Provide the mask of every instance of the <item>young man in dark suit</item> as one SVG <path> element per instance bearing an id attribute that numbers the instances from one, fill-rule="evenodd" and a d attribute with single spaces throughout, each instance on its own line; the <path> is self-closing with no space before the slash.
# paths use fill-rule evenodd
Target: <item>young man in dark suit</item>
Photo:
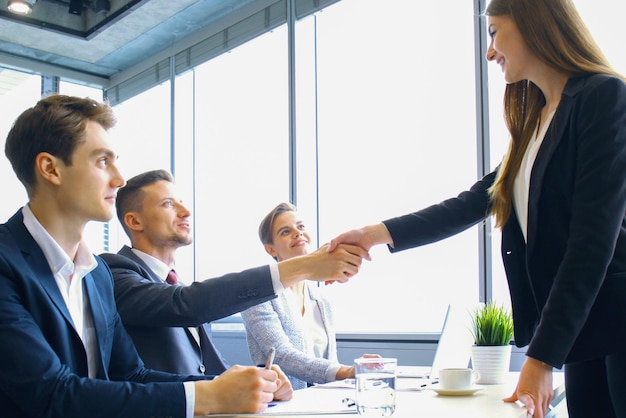
<path id="1" fill-rule="evenodd" d="M 212 381 L 208 377 L 166 373 L 145 368 L 121 322 L 116 307 L 110 270 L 102 260 L 91 254 L 83 240 L 84 226 L 91 221 L 107 221 L 112 218 L 117 191 L 125 182 L 115 164 L 117 156 L 110 144 L 108 131 L 116 122 L 109 106 L 89 99 L 55 95 L 44 99 L 18 117 L 7 137 L 5 152 L 28 195 L 29 202 L 8 221 L 0 226 L 0 370 L 0 412 L 3 417 L 130 417 L 189 417 L 211 413 L 261 412 L 272 399 L 289 399 L 294 391 L 280 370 L 234 366 Z"/>
<path id="2" fill-rule="evenodd" d="M 125 246 L 116 254 L 101 254 L 110 267 L 115 281 L 115 297 L 121 318 L 142 359 L 150 368 L 178 373 L 196 373 L 219 374 L 227 368 L 210 339 L 210 321 L 228 316 L 274 298 L 279 291 L 305 279 L 322 280 L 328 272 L 335 277 L 346 268 L 355 272 L 365 252 L 355 246 L 345 246 L 336 254 L 327 252 L 325 247 L 305 256 L 229 274 L 213 279 L 195 282 L 188 286 L 168 284 L 168 273 L 175 268 L 175 257 L 177 249 L 192 243 L 190 212 L 177 196 L 171 174 L 164 170 L 155 170 L 140 174 L 128 180 L 127 185 L 119 190 L 116 205 L 118 218 L 130 240 L 132 248 Z"/>

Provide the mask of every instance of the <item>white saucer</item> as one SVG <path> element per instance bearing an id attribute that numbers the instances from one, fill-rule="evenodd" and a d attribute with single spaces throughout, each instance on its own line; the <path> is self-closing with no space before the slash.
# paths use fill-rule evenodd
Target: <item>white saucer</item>
<path id="1" fill-rule="evenodd" d="M 430 388 L 430 389 L 436 392 L 440 395 L 445 396 L 465 396 L 472 395 L 477 392 L 485 388 L 481 386 L 474 386 L 470 388 L 466 389 L 444 389 L 438 386 L 434 386 Z"/>

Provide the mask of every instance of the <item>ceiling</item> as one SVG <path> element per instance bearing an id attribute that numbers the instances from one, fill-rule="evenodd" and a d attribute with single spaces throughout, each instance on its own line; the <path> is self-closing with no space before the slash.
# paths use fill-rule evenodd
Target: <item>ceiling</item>
<path id="1" fill-rule="evenodd" d="M 108 79 L 171 47 L 180 41 L 219 23 L 267 6 L 277 0 L 109 0 L 110 9 L 107 13 L 102 11 L 101 1 L 85 0 L 80 15 L 69 12 L 70 0 L 38 0 L 33 7 L 33 12 L 25 18 L 17 17 L 6 9 L 7 0 L 0 0 L 0 65 L 33 69 L 38 67 L 60 69 L 87 76 Z"/>

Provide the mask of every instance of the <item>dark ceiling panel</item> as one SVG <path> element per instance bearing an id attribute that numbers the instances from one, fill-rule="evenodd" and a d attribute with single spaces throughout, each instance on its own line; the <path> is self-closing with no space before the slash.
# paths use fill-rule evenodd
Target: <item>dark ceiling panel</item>
<path id="1" fill-rule="evenodd" d="M 4 9 L 6 2 L 0 2 L 0 35 L 0 65 L 9 63 L 13 58 L 18 60 L 25 59 L 97 77 L 109 78 L 170 47 L 185 38 L 229 16 L 250 5 L 262 7 L 281 0 L 110 0 L 110 13 L 96 13 L 94 0 L 85 0 L 81 16 L 69 12 L 70 0 L 40 0 L 35 3 L 32 14 L 25 16 L 18 16 Z"/>

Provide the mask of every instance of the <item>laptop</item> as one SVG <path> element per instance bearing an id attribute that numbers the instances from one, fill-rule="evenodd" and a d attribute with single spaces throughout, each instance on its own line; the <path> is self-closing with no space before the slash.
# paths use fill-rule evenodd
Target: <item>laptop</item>
<path id="1" fill-rule="evenodd" d="M 470 325 L 471 317 L 467 308 L 457 306 L 448 305 L 435 355 L 431 366 L 399 366 L 397 370 L 397 377 L 401 377 L 420 378 L 427 379 L 431 382 L 438 379 L 440 369 L 445 368 L 465 368 L 469 366 L 471 355 L 471 347 L 474 342 L 470 329 Z"/>

